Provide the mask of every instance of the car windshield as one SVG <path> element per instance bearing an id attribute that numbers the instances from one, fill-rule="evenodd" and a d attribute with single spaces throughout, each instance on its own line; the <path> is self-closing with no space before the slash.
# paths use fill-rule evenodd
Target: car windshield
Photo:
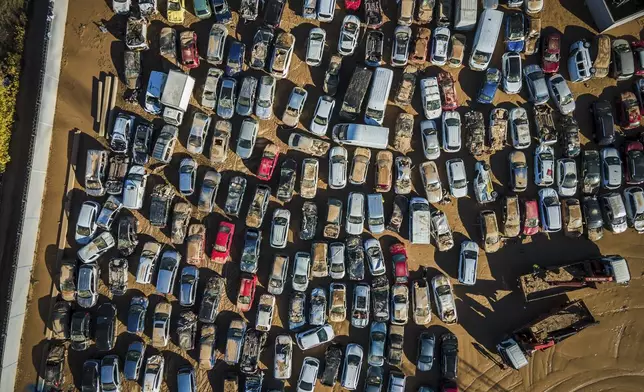
<path id="1" fill-rule="evenodd" d="M 441 103 L 440 100 L 434 99 L 429 99 L 427 102 L 427 109 L 430 110 L 436 110 L 440 108 L 441 107 Z"/>
<path id="2" fill-rule="evenodd" d="M 485 63 L 489 63 L 488 62 L 490 58 L 490 53 L 486 53 L 481 51 L 476 50 L 472 57 L 474 61 L 475 62 L 481 64 Z"/>
<path id="3" fill-rule="evenodd" d="M 449 295 L 451 293 L 448 285 L 441 285 L 443 286 L 439 286 L 436 290 L 439 296 Z"/>
<path id="4" fill-rule="evenodd" d="M 573 102 L 573 98 L 572 94 L 569 93 L 561 97 L 561 106 L 565 106 L 568 105 Z"/>
<path id="5" fill-rule="evenodd" d="M 376 110 L 371 108 L 367 108 L 365 112 L 365 114 L 367 117 L 372 118 L 379 119 L 383 117 L 384 115 L 383 111 L 379 110 Z"/>
<path id="6" fill-rule="evenodd" d="M 453 182 L 453 186 L 458 189 L 466 187 L 467 183 L 468 182 L 464 179 L 458 179 Z"/>
<path id="7" fill-rule="evenodd" d="M 445 125 L 449 127 L 456 127 L 460 125 L 459 121 L 457 119 L 451 118 L 449 118 L 445 120 Z"/>
<path id="8" fill-rule="evenodd" d="M 563 183 L 565 187 L 569 188 L 574 187 L 577 185 L 577 177 L 575 173 L 573 172 L 568 172 L 564 177 Z"/>
<path id="9" fill-rule="evenodd" d="M 239 146 L 244 148 L 249 149 L 252 147 L 251 141 L 248 139 L 240 139 L 239 142 Z"/>
<path id="10" fill-rule="evenodd" d="M 313 385 L 310 383 L 306 381 L 302 380 L 300 380 L 298 387 L 299 390 L 310 391 L 314 390 L 313 389 Z"/>
<path id="11" fill-rule="evenodd" d="M 131 350 L 127 352 L 126 357 L 126 361 L 137 362 L 138 362 L 141 357 L 141 353 L 139 351 L 133 350 Z"/>
<path id="12" fill-rule="evenodd" d="M 306 276 L 297 274 L 293 276 L 293 281 L 298 284 L 304 284 L 308 281 L 307 280 Z"/>
<path id="13" fill-rule="evenodd" d="M 509 60 L 508 64 L 509 68 L 507 79 L 511 82 L 519 82 L 521 78 L 520 63 L 520 57 L 516 57 L 512 56 Z"/>
<path id="14" fill-rule="evenodd" d="M 83 236 L 88 236 L 91 234 L 91 230 L 87 227 L 81 226 L 77 226 L 77 233 Z"/>
<path id="15" fill-rule="evenodd" d="M 348 365 L 357 366 L 359 365 L 361 361 L 361 357 L 360 357 L 356 355 L 349 355 L 347 358 Z"/>
<path id="16" fill-rule="evenodd" d="M 362 217 L 363 216 L 349 216 L 348 221 L 353 224 L 360 224 L 363 222 Z"/>
<path id="17" fill-rule="evenodd" d="M 181 6 L 180 6 L 179 2 L 168 2 L 167 6 L 169 11 L 179 11 L 181 10 Z"/>
<path id="18" fill-rule="evenodd" d="M 92 297 L 92 293 L 88 290 L 85 290 L 79 289 L 77 293 L 77 296 L 81 298 L 90 298 Z"/>
<path id="19" fill-rule="evenodd" d="M 324 126 L 326 126 L 328 123 L 328 119 L 318 115 L 314 118 L 314 122 L 319 125 Z"/>
<path id="20" fill-rule="evenodd" d="M 242 304 L 249 304 L 250 302 L 250 296 L 246 296 L 242 295 L 238 298 L 238 302 Z"/>
<path id="21" fill-rule="evenodd" d="M 218 104 L 224 108 L 232 108 L 232 98 L 233 92 L 232 88 L 224 87 L 222 87 L 221 93 L 220 95 L 221 97 Z"/>
<path id="22" fill-rule="evenodd" d="M 528 75 L 529 79 L 533 81 L 533 82 L 538 80 L 544 78 L 544 75 L 542 71 L 537 71 L 533 72 Z"/>
<path id="23" fill-rule="evenodd" d="M 320 328 L 320 329 L 317 333 L 318 338 L 320 342 L 324 342 L 328 340 L 328 336 L 327 333 L 324 328 Z"/>
<path id="24" fill-rule="evenodd" d="M 374 342 L 384 342 L 385 340 L 385 334 L 381 332 L 376 332 L 372 334 L 372 337 L 371 337 Z"/>
<path id="25" fill-rule="evenodd" d="M 202 144 L 202 136 L 190 135 L 188 141 L 188 143 L 192 146 L 196 147 L 200 147 Z M 187 172 L 185 171 L 181 170 L 184 172 Z"/>
<path id="26" fill-rule="evenodd" d="M 170 257 L 163 257 L 160 263 L 160 267 L 158 268 L 165 270 L 172 270 L 174 269 L 176 265 L 175 263 L 175 259 L 174 259 Z"/>
<path id="27" fill-rule="evenodd" d="M 246 107 L 250 106 L 250 101 L 249 97 L 242 95 L 238 97 L 238 104 Z"/>

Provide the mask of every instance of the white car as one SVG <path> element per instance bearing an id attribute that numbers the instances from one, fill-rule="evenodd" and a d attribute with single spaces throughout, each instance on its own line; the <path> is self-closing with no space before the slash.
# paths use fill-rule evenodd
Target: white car
<path id="1" fill-rule="evenodd" d="M 145 168 L 143 166 L 133 165 L 130 169 L 124 183 L 123 200 L 123 207 L 133 210 L 137 210 L 142 208 L 144 198 L 148 175 Z"/>
<path id="2" fill-rule="evenodd" d="M 553 74 L 548 80 L 548 89 L 552 98 L 555 102 L 557 107 L 561 114 L 566 115 L 572 113 L 575 108 L 575 104 L 574 97 L 565 80 L 560 74 Z"/>
<path id="3" fill-rule="evenodd" d="M 332 279 L 343 279 L 345 275 L 346 271 L 345 262 L 345 247 L 344 243 L 340 242 L 334 242 L 329 245 L 329 256 L 330 262 L 329 273 Z"/>
<path id="4" fill-rule="evenodd" d="M 571 158 L 562 158 L 557 160 L 556 173 L 556 177 L 559 196 L 566 197 L 574 196 L 577 190 L 578 183 L 576 161 Z"/>
<path id="5" fill-rule="evenodd" d="M 622 186 L 623 177 L 622 162 L 618 150 L 613 147 L 605 147 L 600 150 L 602 187 L 611 190 L 617 189 Z"/>
<path id="6" fill-rule="evenodd" d="M 77 255 L 78 259 L 85 264 L 90 263 L 95 261 L 102 255 L 108 251 L 116 245 L 115 239 L 109 231 L 105 231 L 100 234 L 92 240 L 85 246 L 78 250 Z"/>
<path id="7" fill-rule="evenodd" d="M 355 343 L 351 343 L 347 345 L 345 353 L 343 369 L 341 380 L 341 386 L 345 389 L 350 390 L 354 390 L 357 388 L 363 361 L 363 347 Z"/>
<path id="8" fill-rule="evenodd" d="M 329 342 L 334 339 L 335 335 L 333 329 L 330 324 L 325 324 L 325 325 L 316 327 L 296 334 L 296 341 L 298 345 L 301 350 L 307 350 Z"/>
<path id="9" fill-rule="evenodd" d="M 251 118 L 245 118 L 242 122 L 238 140 L 237 141 L 236 152 L 238 156 L 242 159 L 248 159 L 251 157 L 255 144 L 259 129 L 259 125 L 257 121 Z"/>
<path id="10" fill-rule="evenodd" d="M 442 107 L 438 83 L 436 77 L 429 77 L 420 80 L 421 98 L 424 114 L 427 119 L 431 120 L 440 118 L 442 113 Z"/>
<path id="11" fill-rule="evenodd" d="M 364 241 L 364 247 L 366 256 L 368 263 L 369 268 L 372 276 L 377 276 L 382 275 L 386 273 L 386 268 L 383 254 L 381 246 L 378 240 L 373 238 L 370 238 Z"/>
<path id="12" fill-rule="evenodd" d="M 96 220 L 101 208 L 99 203 L 92 201 L 85 201 L 82 206 L 76 225 L 75 234 L 75 239 L 78 244 L 84 245 L 91 241 L 95 234 L 97 229 Z"/>
<path id="13" fill-rule="evenodd" d="M 556 232 L 560 231 L 562 226 L 561 209 L 561 205 L 556 191 L 551 188 L 544 188 L 539 190 L 538 194 L 539 202 L 540 219 L 542 223 L 542 228 L 544 232 Z"/>
<path id="14" fill-rule="evenodd" d="M 341 189 L 345 187 L 347 183 L 348 152 L 343 146 L 335 146 L 329 151 L 329 188 L 334 189 Z"/>
<path id="15" fill-rule="evenodd" d="M 407 285 L 402 283 L 397 283 L 392 286 L 391 291 L 391 304 L 392 314 L 391 323 L 398 325 L 403 325 L 407 324 L 408 320 L 409 310 L 409 290 Z"/>
<path id="16" fill-rule="evenodd" d="M 295 256 L 293 267 L 292 282 L 292 286 L 294 290 L 304 292 L 308 288 L 309 282 L 310 273 L 311 265 L 311 258 L 309 253 L 303 252 L 297 252 Z"/>
<path id="17" fill-rule="evenodd" d="M 570 48 L 568 63 L 568 69 L 571 82 L 583 82 L 589 80 L 595 74 L 595 70 L 592 65 L 591 55 L 589 50 L 590 46 L 590 43 L 584 40 L 580 40 L 573 43 Z"/>
<path id="18" fill-rule="evenodd" d="M 438 168 L 435 161 L 431 161 L 429 162 L 425 162 L 421 164 L 420 169 L 422 183 L 427 195 L 427 198 L 430 203 L 439 203 L 443 198 L 442 184 L 440 178 L 438 171 Z"/>
<path id="19" fill-rule="evenodd" d="M 319 66 L 321 63 L 323 55 L 326 37 L 326 31 L 318 27 L 311 29 L 308 36 L 305 63 L 311 66 Z"/>
<path id="20" fill-rule="evenodd" d="M 467 183 L 468 183 L 466 174 L 465 167 L 463 160 L 459 158 L 455 158 L 447 161 L 446 164 L 446 168 L 450 190 L 450 193 L 453 197 L 458 198 L 466 197 L 468 191 L 467 187 Z"/>
<path id="21" fill-rule="evenodd" d="M 271 228 L 270 241 L 271 247 L 281 249 L 285 248 L 287 244 L 288 240 L 288 235 L 290 223 L 290 217 L 291 215 L 289 210 L 280 208 L 274 210 Z"/>
<path id="22" fill-rule="evenodd" d="M 361 23 L 359 18 L 354 15 L 347 15 L 343 20 L 338 42 L 338 53 L 342 56 L 348 56 L 353 55 L 357 46 L 360 32 L 360 27 Z"/>
<path id="23" fill-rule="evenodd" d="M 180 162 L 179 173 L 179 190 L 181 194 L 185 196 L 189 196 L 194 193 L 198 164 L 193 158 L 189 157 L 184 159 Z"/>
<path id="24" fill-rule="evenodd" d="M 276 79 L 269 75 L 263 75 L 260 80 L 259 89 L 255 105 L 255 113 L 258 118 L 265 120 L 271 119 L 273 115 L 273 106 L 276 87 Z"/>
<path id="25" fill-rule="evenodd" d="M 409 51 L 409 47 L 411 39 L 412 31 L 410 27 L 406 26 L 400 26 L 400 25 L 395 28 L 394 33 L 394 42 L 392 47 L 391 60 L 391 65 L 394 67 L 403 67 L 408 64 Z"/>
<path id="26" fill-rule="evenodd" d="M 165 361 L 163 355 L 155 355 L 148 357 L 145 368 L 144 372 L 143 391 L 148 392 L 160 392 L 163 379 Z"/>
<path id="27" fill-rule="evenodd" d="M 458 279 L 461 284 L 473 286 L 476 282 L 479 253 L 479 247 L 477 243 L 473 241 L 462 241 L 459 256 Z"/>
<path id="28" fill-rule="evenodd" d="M 325 136 L 327 132 L 328 126 L 334 109 L 335 103 L 335 99 L 327 95 L 319 97 L 310 126 L 310 131 L 315 134 L 319 136 Z"/>
<path id="29" fill-rule="evenodd" d="M 421 140 L 423 148 L 423 152 L 426 159 L 430 160 L 434 160 L 439 158 L 441 149 L 437 130 L 435 121 L 431 120 L 425 120 L 420 123 Z"/>
<path id="30" fill-rule="evenodd" d="M 510 110 L 509 116 L 510 130 L 512 142 L 514 148 L 520 150 L 528 148 L 531 144 L 531 139 L 528 115 L 526 109 L 519 107 L 517 107 Z"/>
<path id="31" fill-rule="evenodd" d="M 540 144 L 536 149 L 534 154 L 534 181 L 537 186 L 551 186 L 554 182 L 555 167 L 554 156 L 554 151 L 551 146 Z"/>
<path id="32" fill-rule="evenodd" d="M 351 319 L 351 325 L 357 328 L 365 328 L 369 323 L 370 285 L 364 283 L 355 284 Z"/>
<path id="33" fill-rule="evenodd" d="M 282 120 L 286 126 L 293 127 L 297 127 L 302 112 L 307 98 L 309 93 L 304 89 L 300 87 L 296 86 L 292 90 L 290 94 L 287 106 L 283 114 Z"/>
<path id="34" fill-rule="evenodd" d="M 455 111 L 443 112 L 442 119 L 442 127 L 443 149 L 446 152 L 456 152 L 460 151 L 462 142 L 461 139 L 461 118 L 459 113 Z"/>
<path id="35" fill-rule="evenodd" d="M 503 88 L 507 94 L 517 94 L 521 91 L 522 85 L 522 65 L 521 54 L 514 52 L 508 52 L 503 55 L 502 60 Z"/>
<path id="36" fill-rule="evenodd" d="M 451 34 L 450 31 L 447 27 L 437 27 L 434 31 L 432 41 L 432 46 L 430 58 L 431 63 L 438 66 L 443 66 L 447 63 L 448 51 L 449 43 Z"/>
<path id="37" fill-rule="evenodd" d="M 452 285 L 448 277 L 442 274 L 440 274 L 431 279 L 432 288 L 438 316 L 445 324 L 455 324 L 458 320 Z"/>
<path id="38" fill-rule="evenodd" d="M 318 373 L 320 368 L 320 361 L 313 357 L 305 357 L 303 361 L 302 366 L 299 377 L 297 383 L 297 392 L 312 392 L 314 391 L 317 380 Z"/>
<path id="39" fill-rule="evenodd" d="M 365 208 L 365 198 L 363 193 L 351 192 L 348 198 L 346 223 L 345 228 L 348 235 L 358 235 L 362 234 L 364 228 Z"/>

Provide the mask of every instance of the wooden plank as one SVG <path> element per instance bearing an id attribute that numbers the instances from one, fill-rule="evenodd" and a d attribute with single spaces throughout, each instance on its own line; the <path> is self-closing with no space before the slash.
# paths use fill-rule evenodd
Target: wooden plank
<path id="1" fill-rule="evenodd" d="M 109 133 L 112 129 L 114 120 L 116 114 L 114 110 L 118 88 L 118 79 L 115 75 L 112 79 L 112 82 L 110 98 L 108 109 L 108 120 L 106 126 Z"/>
<path id="2" fill-rule="evenodd" d="M 97 97 L 95 111 L 95 121 L 99 126 L 100 128 L 100 122 L 102 106 L 103 86 L 103 82 L 99 79 L 97 86 L 97 93 L 96 91 Z"/>
<path id="3" fill-rule="evenodd" d="M 107 127 L 106 123 L 108 106 L 110 94 L 110 90 L 112 83 L 112 77 L 113 76 L 109 75 L 105 77 L 104 85 L 102 102 L 101 121 L 99 127 L 99 135 L 103 137 L 107 137 L 106 134 Z"/>

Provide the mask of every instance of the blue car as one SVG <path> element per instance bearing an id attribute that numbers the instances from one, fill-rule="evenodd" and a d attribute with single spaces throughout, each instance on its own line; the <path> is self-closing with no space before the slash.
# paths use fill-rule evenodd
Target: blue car
<path id="1" fill-rule="evenodd" d="M 477 98 L 477 102 L 484 104 L 491 104 L 493 101 L 501 79 L 501 73 L 498 69 L 494 68 L 488 68 L 486 72 L 485 80 L 483 85 L 479 91 Z"/>
<path id="2" fill-rule="evenodd" d="M 525 19 L 523 13 L 511 13 L 506 19 L 505 41 L 506 45 L 506 52 L 521 52 L 524 50 L 525 42 Z"/>
<path id="3" fill-rule="evenodd" d="M 226 76 L 232 77 L 236 75 L 241 72 L 244 62 L 245 49 L 245 45 L 241 42 L 234 40 L 231 44 L 226 62 L 225 71 Z"/>
<path id="4" fill-rule="evenodd" d="M 143 361 L 145 354 L 146 344 L 140 341 L 134 341 L 129 345 L 124 365 L 123 372 L 126 380 L 139 380 L 140 371 L 142 367 Z M 106 391 L 105 387 L 103 390 Z"/>
<path id="5" fill-rule="evenodd" d="M 228 5 L 227 0 L 210 0 L 212 8 L 214 12 L 216 21 L 219 23 L 227 24 L 232 22 L 232 15 L 230 9 Z"/>

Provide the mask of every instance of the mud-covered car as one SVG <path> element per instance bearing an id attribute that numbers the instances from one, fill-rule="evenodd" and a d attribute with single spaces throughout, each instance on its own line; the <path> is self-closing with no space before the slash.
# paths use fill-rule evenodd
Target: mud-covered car
<path id="1" fill-rule="evenodd" d="M 64 366 L 67 352 L 64 343 L 53 343 L 49 348 L 45 362 L 44 373 L 42 376 L 43 382 L 43 391 L 62 391 L 63 385 L 65 381 L 65 377 Z"/>
<path id="2" fill-rule="evenodd" d="M 397 86 L 394 98 L 394 102 L 399 105 L 404 106 L 410 105 L 415 91 L 417 76 L 418 68 L 413 65 L 408 65 L 403 69 L 403 73 L 399 83 Z"/>
<path id="3" fill-rule="evenodd" d="M 231 179 L 229 184 L 227 197 L 224 206 L 223 211 L 227 214 L 238 217 L 241 207 L 246 188 L 247 181 L 244 177 L 240 176 L 236 176 Z"/>
<path id="4" fill-rule="evenodd" d="M 391 325 L 389 329 L 388 346 L 387 355 L 386 360 L 389 365 L 394 366 L 400 367 L 402 363 L 403 352 L 404 338 L 404 325 Z"/>
<path id="5" fill-rule="evenodd" d="M 289 303 L 288 322 L 289 330 L 296 331 L 306 324 L 306 293 L 297 291 L 295 291 L 290 295 L 289 299 Z"/>
<path id="6" fill-rule="evenodd" d="M 170 213 L 171 202 L 174 197 L 174 190 L 172 186 L 167 184 L 157 184 L 153 189 L 150 201 L 150 212 L 149 219 L 152 226 L 160 228 L 165 228 L 167 224 Z"/>
<path id="7" fill-rule="evenodd" d="M 373 278 L 371 288 L 371 296 L 372 304 L 373 320 L 377 322 L 388 322 L 390 317 L 389 302 L 389 296 L 390 286 L 386 275 L 381 275 Z"/>
<path id="8" fill-rule="evenodd" d="M 345 247 L 347 252 L 348 270 L 349 280 L 362 281 L 365 275 L 364 252 L 361 239 L 359 236 L 348 236 L 346 240 Z"/>
<path id="9" fill-rule="evenodd" d="M 326 223 L 323 230 L 323 235 L 325 238 L 338 239 L 341 228 L 343 203 L 339 200 L 334 198 L 329 198 L 327 204 L 327 216 Z"/>
<path id="10" fill-rule="evenodd" d="M 371 150 L 363 147 L 359 147 L 355 150 L 349 175 L 349 182 L 354 185 L 361 185 L 365 183 L 367 175 L 371 157 Z"/>
<path id="11" fill-rule="evenodd" d="M 176 126 L 166 124 L 163 127 L 156 140 L 151 154 L 153 158 L 164 164 L 168 164 L 171 161 L 176 143 L 179 131 Z"/>
<path id="12" fill-rule="evenodd" d="M 219 81 L 223 76 L 223 71 L 215 67 L 211 67 L 208 71 L 205 82 L 203 87 L 201 99 L 201 106 L 208 108 L 212 110 L 216 107 L 217 97 L 217 88 Z"/>
<path id="13" fill-rule="evenodd" d="M 559 125 L 561 135 L 560 137 L 560 141 L 563 151 L 564 156 L 568 158 L 576 158 L 581 153 L 580 138 L 580 131 L 576 120 L 572 115 L 560 116 Z"/>
<path id="14" fill-rule="evenodd" d="M 132 147 L 133 162 L 138 165 L 146 165 L 149 160 L 149 153 L 150 149 L 153 130 L 152 124 L 145 122 L 138 124 L 135 132 Z"/>
<path id="15" fill-rule="evenodd" d="M 447 324 L 452 324 L 457 323 L 458 320 L 454 295 L 451 283 L 446 275 L 440 274 L 433 277 L 431 282 L 437 314 L 442 321 Z"/>
<path id="16" fill-rule="evenodd" d="M 302 174 L 300 184 L 300 197 L 307 199 L 314 199 L 317 193 L 318 184 L 319 162 L 316 158 L 305 158 L 303 161 L 302 170 Z"/>
<path id="17" fill-rule="evenodd" d="M 331 144 L 325 141 L 307 136 L 303 134 L 297 133 L 292 133 L 289 137 L 288 144 L 289 148 L 298 151 L 318 157 L 326 156 Z"/>
<path id="18" fill-rule="evenodd" d="M 318 214 L 317 206 L 315 203 L 306 201 L 302 207 L 302 217 L 300 229 L 299 236 L 301 240 L 312 240 L 315 236 L 317 230 Z"/>
<path id="19" fill-rule="evenodd" d="M 137 51 L 126 50 L 124 53 L 124 78 L 128 89 L 137 90 L 141 85 L 141 52 Z"/>
<path id="20" fill-rule="evenodd" d="M 394 160 L 391 151 L 383 150 L 376 155 L 375 170 L 376 170 L 375 177 L 375 190 L 378 192 L 390 192 L 392 185 L 392 169 Z M 410 187 L 411 185 L 406 178 L 401 178 L 401 190 L 406 191 L 405 187 Z M 404 166 L 399 169 L 405 170 L 405 173 L 399 173 L 397 174 L 407 176 L 407 170 Z M 410 162 L 401 162 L 402 167 L 403 166 Z"/>
<path id="21" fill-rule="evenodd" d="M 368 30 L 365 36 L 365 64 L 372 67 L 377 67 L 381 65 L 383 61 L 384 33 L 379 30 Z"/>
<path id="22" fill-rule="evenodd" d="M 409 57 L 409 61 L 414 64 L 420 65 L 424 65 L 425 61 L 426 61 L 431 33 L 430 29 L 424 27 L 420 27 L 418 31 L 414 41 L 413 49 Z"/>
<path id="23" fill-rule="evenodd" d="M 400 156 L 395 158 L 396 168 L 396 180 L 394 189 L 396 194 L 401 194 L 405 195 L 410 193 L 412 188 L 411 177 L 411 169 L 412 163 L 411 158 L 404 156 Z"/>
<path id="24" fill-rule="evenodd" d="M 280 175 L 279 182 L 276 194 L 277 199 L 285 203 L 289 202 L 292 198 L 294 191 L 297 173 L 296 172 L 297 168 L 297 164 L 294 160 L 289 158 L 284 161 L 281 166 L 280 171 Z"/>
<path id="25" fill-rule="evenodd" d="M 543 145 L 549 145 L 557 143 L 557 134 L 554 122 L 551 107 L 545 105 L 534 106 L 534 115 L 536 131 L 539 141 Z"/>
<path id="26" fill-rule="evenodd" d="M 179 348 L 185 351 L 193 350 L 195 344 L 197 325 L 197 316 L 193 312 L 189 311 L 182 311 L 179 316 L 176 327 L 177 340 Z"/>
<path id="27" fill-rule="evenodd" d="M 498 194 L 494 189 L 492 179 L 491 167 L 483 161 L 477 161 L 474 169 L 475 173 L 472 185 L 476 199 L 479 204 L 484 204 L 496 201 Z"/>
<path id="28" fill-rule="evenodd" d="M 397 118 L 395 128 L 394 149 L 398 151 L 403 154 L 405 154 L 411 150 L 411 140 L 413 132 L 414 120 L 413 115 L 406 113 L 400 113 Z"/>
<path id="29" fill-rule="evenodd" d="M 172 217 L 171 238 L 173 244 L 183 244 L 187 231 L 188 223 L 189 223 L 192 211 L 192 207 L 187 203 L 181 202 L 174 205 Z"/>
<path id="30" fill-rule="evenodd" d="M 127 259 L 121 258 L 115 258 L 109 261 L 109 266 L 108 285 L 111 293 L 116 296 L 125 295 L 128 288 L 128 263 Z"/>
<path id="31" fill-rule="evenodd" d="M 245 222 L 247 227 L 254 228 L 259 228 L 262 224 L 267 209 L 271 191 L 270 187 L 263 185 L 257 185 L 253 199 L 247 213 Z"/>
<path id="32" fill-rule="evenodd" d="M 628 91 L 621 93 L 618 103 L 618 113 L 621 123 L 621 127 L 624 129 L 632 129 L 640 126 L 640 122 L 641 118 L 640 109 L 636 96 L 633 92 Z"/>
<path id="33" fill-rule="evenodd" d="M 168 60 L 170 64 L 177 64 L 177 34 L 175 29 L 170 27 L 163 27 L 160 32 L 159 37 L 159 52 L 160 56 Z"/>
<path id="34" fill-rule="evenodd" d="M 327 277 L 329 272 L 328 251 L 328 243 L 319 241 L 313 243 L 311 247 L 311 278 L 316 278 Z"/>
<path id="35" fill-rule="evenodd" d="M 330 300 L 328 311 L 328 320 L 331 322 L 342 322 L 346 319 L 347 307 L 347 292 L 346 285 L 342 283 L 331 283 L 329 292 Z"/>
<path id="36" fill-rule="evenodd" d="M 458 109 L 459 105 L 455 88 L 455 81 L 453 77 L 450 73 L 444 72 L 440 72 L 437 78 L 440 89 L 440 94 L 442 105 L 442 110 L 453 110 Z"/>
<path id="37" fill-rule="evenodd" d="M 77 261 L 73 260 L 62 260 L 61 265 L 59 276 L 58 289 L 61 294 L 62 299 L 66 301 L 73 301 L 76 297 L 76 273 Z"/>
<path id="38" fill-rule="evenodd" d="M 276 380 L 286 380 L 290 378 L 292 371 L 293 342 L 291 337 L 287 334 L 277 335 L 275 339 L 274 350 L 273 375 Z M 237 392 L 236 388 L 233 392 Z"/>
<path id="39" fill-rule="evenodd" d="M 204 323 L 213 323 L 215 320 L 219 312 L 219 305 L 223 294 L 224 296 L 224 278 L 218 275 L 210 278 L 206 284 L 206 286 L 202 294 L 202 298 L 199 311 L 199 320 Z"/>
<path id="40" fill-rule="evenodd" d="M 587 196 L 583 198 L 583 209 L 582 207 L 584 222 L 586 227 L 587 237 L 592 241 L 597 241 L 603 237 L 603 230 L 604 223 L 599 202 L 596 196 Z"/>
<path id="41" fill-rule="evenodd" d="M 454 241 L 452 232 L 451 228 L 447 219 L 447 215 L 443 211 L 437 210 L 431 214 L 431 234 L 436 242 L 436 246 L 439 251 L 446 251 L 450 249 L 454 246 Z"/>
<path id="42" fill-rule="evenodd" d="M 502 244 L 501 234 L 499 230 L 495 212 L 491 210 L 485 210 L 480 212 L 478 218 L 480 226 L 483 248 L 486 253 L 493 253 L 499 250 Z"/>
<path id="43" fill-rule="evenodd" d="M 428 325 L 431 321 L 431 315 L 430 290 L 429 285 L 426 279 L 422 278 L 413 281 L 411 290 L 412 294 L 412 313 L 415 324 L 420 325 Z"/>
<path id="44" fill-rule="evenodd" d="M 244 336 L 244 340 L 240 362 L 240 370 L 243 374 L 250 375 L 257 373 L 259 369 L 259 359 L 264 348 L 265 348 L 267 337 L 267 333 L 259 331 L 253 328 L 249 328 Z"/>
<path id="45" fill-rule="evenodd" d="M 579 238 L 583 233 L 582 208 L 579 200 L 574 198 L 562 199 L 562 217 L 565 235 L 572 238 Z"/>
<path id="46" fill-rule="evenodd" d="M 540 36 L 541 34 L 541 18 L 533 17 L 527 17 L 527 32 L 525 41 L 525 45 L 523 53 L 528 56 L 534 54 L 538 52 Z"/>
<path id="47" fill-rule="evenodd" d="M 518 193 L 526 190 L 528 182 L 528 168 L 526 159 L 525 154 L 521 151 L 516 150 L 511 152 L 508 158 L 510 170 L 510 179 L 509 186 L 513 191 Z"/>
<path id="48" fill-rule="evenodd" d="M 117 239 L 117 248 L 120 254 L 125 257 L 132 255 L 139 241 L 137 236 L 138 220 L 132 216 L 122 216 L 119 220 Z"/>
<path id="49" fill-rule="evenodd" d="M 343 351 L 340 345 L 332 344 L 326 349 L 324 359 L 324 370 L 320 378 L 320 383 L 326 386 L 333 387 L 336 383 L 341 363 L 342 363 L 342 353 Z"/>
<path id="50" fill-rule="evenodd" d="M 607 35 L 602 34 L 595 37 L 595 47 L 596 47 L 594 60 L 593 63 L 593 68 L 595 69 L 595 73 L 593 75 L 594 78 L 603 78 L 609 75 L 609 68 L 611 61 L 611 51 L 612 53 L 611 38 Z"/>
<path id="51" fill-rule="evenodd" d="M 338 55 L 333 55 L 330 60 L 329 65 L 325 74 L 324 82 L 323 87 L 323 91 L 327 94 L 331 96 L 335 96 L 340 80 L 339 74 L 342 62 L 342 57 Z"/>
<path id="52" fill-rule="evenodd" d="M 443 191 L 436 162 L 432 161 L 424 162 L 419 168 L 422 182 L 427 198 L 430 203 L 439 203 L 443 198 Z"/>
<path id="53" fill-rule="evenodd" d="M 510 237 L 510 238 L 519 236 L 521 227 L 521 220 L 519 198 L 513 195 L 504 197 L 503 206 L 503 230 L 505 237 Z"/>
<path id="54" fill-rule="evenodd" d="M 84 351 L 90 346 L 91 342 L 90 326 L 91 318 L 91 313 L 81 310 L 73 313 L 71 320 L 70 333 L 70 342 L 71 340 L 70 349 L 77 351 Z"/>
<path id="55" fill-rule="evenodd" d="M 596 194 L 599 188 L 601 179 L 600 176 L 601 169 L 599 152 L 596 150 L 589 150 L 585 149 L 582 154 L 581 167 L 582 189 L 584 194 Z"/>
<path id="56" fill-rule="evenodd" d="M 131 159 L 125 155 L 117 154 L 110 157 L 110 164 L 108 172 L 107 180 L 105 184 L 106 192 L 111 195 L 119 195 L 123 193 L 124 179 L 127 173 L 128 167 Z"/>
<path id="57" fill-rule="evenodd" d="M 56 340 L 68 340 L 70 337 L 70 326 L 71 306 L 69 302 L 58 300 L 55 304 L 52 310 L 51 317 L 51 324 L 52 338 Z"/>
<path id="58" fill-rule="evenodd" d="M 326 324 L 327 312 L 327 299 L 325 289 L 318 287 L 312 290 L 310 299 L 309 320 L 309 325 L 320 326 Z"/>
<path id="59" fill-rule="evenodd" d="M 368 28 L 377 29 L 383 24 L 383 14 L 381 4 L 381 0 L 365 0 L 364 6 L 365 18 L 366 23 Z"/>
<path id="60" fill-rule="evenodd" d="M 228 152 L 230 139 L 231 138 L 232 124 L 226 120 L 220 120 L 215 123 L 210 150 L 210 161 L 215 163 L 225 162 Z"/>
<path id="61" fill-rule="evenodd" d="M 483 115 L 480 111 L 468 111 L 464 116 L 464 124 L 467 131 L 466 146 L 471 154 L 475 156 L 479 156 L 484 152 L 485 144 L 485 127 Z"/>
<path id="62" fill-rule="evenodd" d="M 465 52 L 466 40 L 466 36 L 463 34 L 453 34 L 450 38 L 450 42 L 448 54 L 447 59 L 447 63 L 449 67 L 454 68 L 458 68 L 462 66 L 463 61 Z"/>
<path id="63" fill-rule="evenodd" d="M 389 221 L 387 225 L 387 229 L 398 234 L 404 218 L 407 212 L 409 202 L 407 198 L 403 195 L 396 195 L 393 202 L 393 209 Z"/>
<path id="64" fill-rule="evenodd" d="M 148 23 L 145 18 L 137 18 L 132 16 L 128 18 L 126 26 L 125 39 L 126 46 L 131 50 L 136 51 L 148 50 L 149 46 L 147 40 L 147 35 Z"/>
<path id="65" fill-rule="evenodd" d="M 494 108 L 490 114 L 490 123 L 488 137 L 488 144 L 492 151 L 501 151 L 506 146 L 508 122 L 509 115 L 507 110 L 503 108 Z"/>
<path id="66" fill-rule="evenodd" d="M 200 267 L 204 257 L 206 236 L 206 227 L 202 224 L 191 224 L 188 228 L 186 243 L 186 263 Z"/>

